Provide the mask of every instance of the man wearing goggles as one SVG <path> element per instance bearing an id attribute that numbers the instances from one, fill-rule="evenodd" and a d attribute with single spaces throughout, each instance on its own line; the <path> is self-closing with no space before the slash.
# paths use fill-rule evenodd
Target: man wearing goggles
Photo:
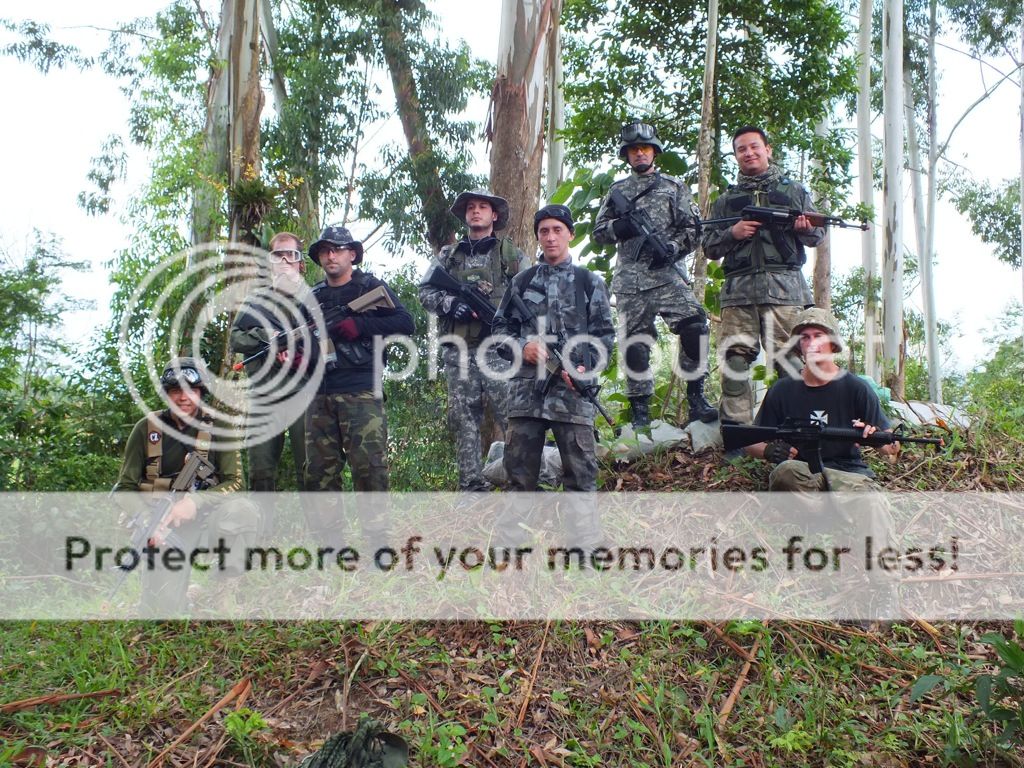
<path id="1" fill-rule="evenodd" d="M 694 226 L 698 213 L 690 191 L 682 181 L 656 170 L 655 161 L 664 148 L 653 125 L 635 120 L 621 127 L 619 155 L 631 167 L 630 177 L 615 182 L 596 217 L 592 235 L 597 244 L 615 244 L 617 256 L 612 285 L 618 309 L 620 332 L 624 332 L 627 388 L 634 428 L 650 427 L 650 401 L 655 388 L 650 365 L 650 349 L 657 337 L 656 317 L 660 316 L 672 333 L 680 337 L 676 373 L 687 381 L 688 421 L 714 422 L 718 411 L 705 400 L 704 386 L 707 376 L 707 315 L 690 288 L 683 259 L 696 245 Z M 637 223 L 644 212 L 669 259 L 660 257 L 649 233 L 645 233 Z M 625 201 L 625 211 L 611 200 Z"/>
<path id="2" fill-rule="evenodd" d="M 281 400 L 285 400 L 300 389 L 306 378 L 301 339 L 292 339 L 291 352 L 285 347 L 268 350 L 266 355 L 259 356 L 274 334 L 301 324 L 302 302 L 309 290 L 304 278 L 305 264 L 299 238 L 290 232 L 279 232 L 270 241 L 270 285 L 262 287 L 249 298 L 236 315 L 230 334 L 231 351 L 251 360 L 246 366 L 246 373 L 255 385 L 261 379 L 270 379 L 280 374 L 282 365 L 290 369 L 280 393 Z M 306 461 L 304 414 L 300 414 L 291 424 L 282 424 L 280 432 L 268 440 L 247 446 L 249 470 L 248 487 L 252 492 L 275 492 L 279 466 L 287 434 L 293 459 L 297 490 L 304 490 L 304 469 Z"/>
<path id="3" fill-rule="evenodd" d="M 137 422 L 129 435 L 115 491 L 133 491 L 152 494 L 158 502 L 164 498 L 191 453 L 196 452 L 214 466 L 215 474 L 195 484 L 191 492 L 182 494 L 171 509 L 166 524 L 187 552 L 195 552 L 204 533 L 210 551 L 223 539 L 225 556 L 210 567 L 216 592 L 225 596 L 234 578 L 244 573 L 244 552 L 255 544 L 259 525 L 259 511 L 249 500 L 231 493 L 241 489 L 240 457 L 236 450 L 220 450 L 212 433 L 210 419 L 203 413 L 202 400 L 207 388 L 198 360 L 182 356 L 168 362 L 159 379 L 167 409 L 150 413 Z M 173 567 L 168 560 L 168 567 L 142 568 L 142 594 L 140 610 L 144 617 L 167 618 L 183 615 L 188 609 L 188 587 L 192 567 Z M 153 540 L 152 546 L 162 547 L 166 542 Z"/>

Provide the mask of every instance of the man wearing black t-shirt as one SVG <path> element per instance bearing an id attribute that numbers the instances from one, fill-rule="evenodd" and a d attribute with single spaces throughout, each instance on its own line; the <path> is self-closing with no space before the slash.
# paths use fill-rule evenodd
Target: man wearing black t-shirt
<path id="1" fill-rule="evenodd" d="M 867 383 L 837 366 L 834 357 L 841 349 L 837 320 L 823 308 L 805 309 L 797 318 L 791 335 L 805 364 L 800 379 L 782 379 L 769 389 L 755 420 L 759 426 L 779 426 L 788 418 L 817 423 L 823 426 L 862 428 L 865 437 L 880 429 L 888 429 L 889 425 L 875 393 Z M 824 491 L 825 483 L 821 473 L 811 473 L 806 457 L 797 448 L 778 440 L 749 446 L 746 450 L 748 454 L 777 464 L 769 478 L 769 491 Z M 859 445 L 850 442 L 824 441 L 821 447 L 821 456 L 830 489 L 837 491 L 857 490 L 874 487 L 874 475 L 863 460 Z M 894 462 L 898 456 L 900 444 L 896 442 L 877 449 Z"/>

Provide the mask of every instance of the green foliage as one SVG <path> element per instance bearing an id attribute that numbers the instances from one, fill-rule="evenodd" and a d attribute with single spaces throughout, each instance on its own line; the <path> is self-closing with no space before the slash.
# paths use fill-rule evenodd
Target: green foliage
<path id="1" fill-rule="evenodd" d="M 993 632 L 985 635 L 980 640 L 991 644 L 1001 662 L 995 675 L 983 674 L 974 683 L 979 707 L 987 719 L 1003 728 L 996 741 L 1003 748 L 1024 745 L 1024 648 L 1020 645 L 1024 638 L 1024 621 L 1018 620 L 1014 623 L 1015 640 Z"/>
<path id="2" fill-rule="evenodd" d="M 967 178 L 954 178 L 947 183 L 954 204 L 959 212 L 968 216 L 972 225 L 972 232 L 984 242 L 994 246 L 996 258 L 1016 268 L 1021 268 L 1021 204 L 1019 179 L 1010 179 L 997 187 L 985 182 L 977 182 Z"/>
<path id="3" fill-rule="evenodd" d="M 1024 343 L 1021 336 L 1006 338 L 986 339 L 990 343 L 996 344 L 996 350 L 990 359 L 967 375 L 966 388 L 973 407 L 987 430 L 1024 442 Z M 1021 310 L 1018 304 L 1015 310 L 1007 313 L 1007 325 L 1019 327 Z"/>
<path id="4" fill-rule="evenodd" d="M 565 96 L 572 109 L 565 128 L 568 160 L 583 165 L 617 150 L 618 127 L 629 117 L 638 116 L 655 123 L 668 149 L 688 150 L 697 146 L 707 27 L 707 4 L 690 0 L 675 0 L 658 4 L 629 0 L 610 5 L 589 0 L 570 0 L 562 13 L 566 35 Z M 720 9 L 714 104 L 718 135 L 714 144 L 727 156 L 732 129 L 748 122 L 762 125 L 770 135 L 778 160 L 786 152 L 810 152 L 825 165 L 822 177 L 845 187 L 849 160 L 846 137 L 835 131 L 823 140 L 814 138 L 813 126 L 833 113 L 837 102 L 855 93 L 855 62 L 846 52 L 851 25 L 833 3 L 761 3 L 725 2 Z M 714 181 L 721 189 L 726 181 L 719 156 L 714 157 Z"/>
<path id="5" fill-rule="evenodd" d="M 260 743 L 257 738 L 260 733 L 268 729 L 268 724 L 260 713 L 247 707 L 228 712 L 224 719 L 224 728 L 247 765 L 253 768 L 264 765 L 273 765 L 270 756 L 270 750 Z"/>

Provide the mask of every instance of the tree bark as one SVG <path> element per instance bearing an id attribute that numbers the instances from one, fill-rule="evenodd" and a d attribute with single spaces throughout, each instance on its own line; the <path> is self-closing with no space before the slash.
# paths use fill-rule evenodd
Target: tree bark
<path id="1" fill-rule="evenodd" d="M 831 313 L 831 233 L 826 227 L 826 234 L 824 238 L 815 249 L 815 259 L 812 278 L 814 302 L 816 306 L 822 307 Z M 819 122 L 815 127 L 815 133 L 819 136 L 824 136 L 828 128 L 827 118 Z M 812 157 L 811 161 L 814 166 L 820 168 L 821 164 L 818 159 Z M 822 208 L 820 196 L 816 196 L 815 203 L 820 211 Z"/>
<path id="2" fill-rule="evenodd" d="M 229 136 L 230 185 L 259 179 L 261 170 L 260 145 L 260 117 L 265 100 L 260 81 L 260 57 L 261 51 L 260 24 L 262 0 L 241 0 L 235 4 L 234 26 L 231 35 L 229 67 L 231 106 L 231 120 Z M 260 245 L 258 231 L 266 210 L 254 206 L 234 207 L 231 213 L 230 240 L 256 246 Z"/>
<path id="3" fill-rule="evenodd" d="M 872 0 L 861 0 L 858 50 L 859 54 L 859 80 L 857 105 L 858 159 L 858 173 L 861 204 L 873 210 L 874 200 L 871 130 L 871 54 Z M 864 373 L 877 382 L 881 382 L 879 341 L 881 335 L 878 303 L 875 288 L 878 273 L 875 256 L 875 226 L 862 233 L 861 246 L 862 265 L 866 289 L 864 299 Z"/>
<path id="4" fill-rule="evenodd" d="M 532 217 L 538 207 L 544 143 L 545 87 L 546 60 L 550 46 L 545 43 L 561 6 L 561 0 L 503 0 L 496 77 L 492 94 L 487 134 L 492 144 L 490 160 L 490 184 L 493 191 L 509 201 L 510 219 L 506 234 L 528 254 L 536 251 Z"/>
<path id="5" fill-rule="evenodd" d="M 558 135 L 564 127 L 564 98 L 562 90 L 563 74 L 561 47 L 561 37 L 559 19 L 560 13 L 553 9 L 552 20 L 548 36 L 547 85 L 549 97 L 547 140 L 548 154 L 546 176 L 546 197 L 550 198 L 563 180 L 564 152 L 564 140 Z M 556 0 L 555 7 L 560 7 L 562 0 Z"/>
<path id="6" fill-rule="evenodd" d="M 903 318 L 902 172 L 903 168 L 903 4 L 902 0 L 889 0 L 883 7 L 883 93 L 884 139 L 883 187 L 884 207 L 883 268 L 882 286 L 885 381 L 897 397 L 904 397 L 904 374 L 903 365 L 905 350 Z"/>
<path id="7" fill-rule="evenodd" d="M 435 254 L 453 239 L 454 231 L 448 208 L 448 203 L 441 183 L 437 157 L 427 128 L 425 116 L 419 99 L 410 55 L 403 26 L 403 13 L 417 5 L 416 0 L 401 0 L 382 5 L 379 18 L 382 50 L 390 75 L 395 96 L 397 109 L 408 147 L 412 168 L 413 181 L 422 205 L 426 226 L 427 241 Z"/>
<path id="8" fill-rule="evenodd" d="M 943 401 L 941 367 L 938 346 L 938 320 L 936 312 L 933 267 L 935 256 L 935 211 L 937 192 L 938 137 L 937 130 L 937 70 L 935 50 L 937 30 L 937 0 L 931 0 L 929 14 L 928 58 L 928 134 L 929 138 L 927 200 L 924 248 L 920 257 L 927 360 L 929 385 L 929 399 L 936 404 Z"/>
<path id="9" fill-rule="evenodd" d="M 713 130 L 714 105 L 713 101 L 717 50 L 718 0 L 708 0 L 708 15 L 704 75 L 702 95 L 701 122 L 698 144 L 698 197 L 702 218 L 708 218 L 711 206 L 710 193 L 710 182 L 713 163 L 713 152 L 715 145 L 712 134 Z M 698 246 L 693 268 L 693 287 L 697 301 L 703 304 L 707 277 L 707 265 L 702 248 Z"/>

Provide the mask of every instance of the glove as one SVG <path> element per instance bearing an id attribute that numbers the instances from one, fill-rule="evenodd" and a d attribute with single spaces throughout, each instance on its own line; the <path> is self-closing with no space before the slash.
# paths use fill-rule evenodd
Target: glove
<path id="1" fill-rule="evenodd" d="M 472 319 L 473 311 L 469 305 L 464 302 L 458 301 L 454 301 L 449 312 L 449 316 L 453 321 L 463 323 L 468 322 Z"/>
<path id="2" fill-rule="evenodd" d="M 781 439 L 770 442 L 765 446 L 764 453 L 764 458 L 768 461 L 774 464 L 779 464 L 790 459 L 791 446 Z"/>
<path id="3" fill-rule="evenodd" d="M 332 331 L 347 341 L 352 341 L 360 337 L 361 332 L 355 318 L 351 317 L 346 317 L 333 326 Z"/>
<path id="4" fill-rule="evenodd" d="M 623 216 L 612 221 L 612 228 L 615 235 L 616 239 L 620 241 L 630 239 L 639 235 L 640 233 L 635 226 L 632 220 L 629 216 Z"/>

